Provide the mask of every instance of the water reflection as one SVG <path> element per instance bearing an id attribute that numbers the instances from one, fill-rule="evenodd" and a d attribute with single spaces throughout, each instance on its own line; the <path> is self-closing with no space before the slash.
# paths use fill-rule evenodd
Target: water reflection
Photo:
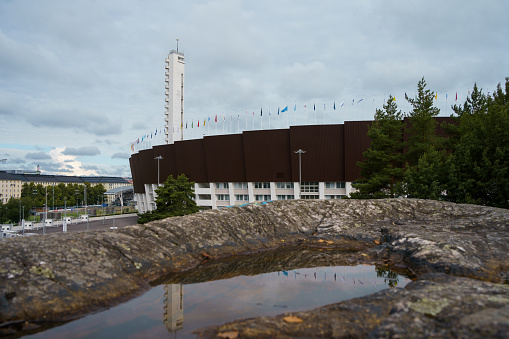
<path id="1" fill-rule="evenodd" d="M 247 256 L 207 262 L 192 270 L 168 276 L 155 283 L 149 291 L 138 297 L 99 313 L 91 314 L 85 317 L 31 336 L 35 338 L 148 338 L 169 336 L 183 338 L 193 337 L 192 331 L 199 328 L 223 323 L 236 319 L 263 316 L 272 316 L 287 312 L 308 310 L 349 299 L 365 296 L 386 288 L 403 287 L 410 280 L 385 267 L 378 267 L 366 265 L 356 265 L 360 254 L 335 251 L 321 251 L 306 249 L 285 249 L 278 251 L 261 253 Z"/>
<path id="2" fill-rule="evenodd" d="M 271 316 L 287 312 L 307 310 L 348 299 L 364 296 L 386 288 L 404 287 L 409 280 L 385 267 L 377 267 L 369 265 L 318 267 L 264 273 L 254 276 L 239 276 L 232 278 L 205 282 L 185 284 L 164 284 L 164 323 L 167 331 L 179 337 L 191 337 L 191 331 L 203 327 L 220 324 L 234 319 L 261 316 Z M 184 300 L 184 288 L 187 292 Z M 185 316 L 186 322 L 182 323 Z"/>
<path id="3" fill-rule="evenodd" d="M 183 301 L 183 284 L 169 284 L 164 286 L 164 316 L 163 314 L 164 323 L 169 333 L 170 332 L 176 332 L 183 329 L 184 316 Z"/>

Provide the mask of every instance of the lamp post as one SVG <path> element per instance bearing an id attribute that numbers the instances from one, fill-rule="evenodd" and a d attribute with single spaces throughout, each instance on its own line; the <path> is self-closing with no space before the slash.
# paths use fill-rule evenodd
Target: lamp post
<path id="1" fill-rule="evenodd" d="M 159 163 L 160 165 L 160 160 L 164 159 L 163 158 L 162 156 L 159 156 L 154 158 L 155 159 L 157 159 L 157 166 L 158 170 L 157 179 L 157 185 L 159 188 L 160 179 L 159 181 L 160 177 L 160 168 Z"/>
<path id="2" fill-rule="evenodd" d="M 47 186 L 45 186 L 45 214 L 43 226 L 43 234 L 45 234 L 45 226 L 47 218 Z"/>
<path id="3" fill-rule="evenodd" d="M 302 186 L 301 169 L 301 156 L 304 152 L 305 153 L 307 152 L 299 148 L 299 150 L 293 152 L 299 155 L 299 199 L 301 199 Z"/>

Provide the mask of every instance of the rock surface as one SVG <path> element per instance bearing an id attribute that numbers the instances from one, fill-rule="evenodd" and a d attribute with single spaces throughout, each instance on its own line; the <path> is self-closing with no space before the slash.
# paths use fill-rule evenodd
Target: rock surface
<path id="1" fill-rule="evenodd" d="M 235 329 L 240 336 L 271 337 L 315 336 L 338 337 L 438 336 L 453 337 L 507 336 L 509 329 L 509 289 L 507 284 L 509 268 L 509 210 L 411 199 L 361 200 L 284 201 L 204 212 L 114 230 L 67 234 L 63 233 L 6 240 L 0 243 L 0 330 L 0 334 L 32 327 L 40 322 L 70 319 L 119 302 L 148 288 L 150 283 L 170 273 L 190 269 L 203 261 L 291 246 L 334 248 L 365 262 L 407 267 L 419 278 L 402 291 L 385 291 L 366 297 L 299 313 L 304 321 L 299 324 L 281 322 L 281 317 L 251 319 L 202 330 L 197 334 L 204 337 L 214 337 L 227 329 Z"/>

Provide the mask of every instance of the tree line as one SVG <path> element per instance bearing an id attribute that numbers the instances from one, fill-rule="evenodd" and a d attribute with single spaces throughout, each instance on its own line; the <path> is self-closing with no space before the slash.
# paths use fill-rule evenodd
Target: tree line
<path id="1" fill-rule="evenodd" d="M 463 104 L 453 105 L 452 123 L 444 123 L 439 126 L 435 118 L 441 112 L 433 104 L 434 92 L 427 89 L 424 77 L 418 82 L 416 98 L 406 98 L 413 108 L 406 115 L 397 109 L 396 100 L 391 96 L 381 109 L 376 110 L 374 120 L 367 131 L 371 142 L 370 147 L 363 153 L 364 161 L 358 163 L 362 178 L 352 185 L 357 191 L 351 194 L 351 198 L 385 198 L 401 196 L 458 202 L 509 208 L 509 76 L 502 87 L 500 83 L 492 94 L 486 94 L 474 84 L 473 90 Z"/>
<path id="2" fill-rule="evenodd" d="M 20 218 L 20 210 L 24 212 L 26 218 L 34 208 L 42 208 L 46 205 L 46 196 L 47 200 L 48 209 L 56 208 L 60 208 L 85 205 L 85 197 L 87 205 L 103 204 L 103 194 L 107 191 L 102 184 L 93 186 L 88 182 L 81 184 L 69 184 L 59 183 L 58 185 L 45 187 L 41 184 L 36 184 L 32 182 L 23 184 L 21 194 L 21 198 L 12 198 L 5 204 L 0 204 L 0 223 L 18 222 Z"/>

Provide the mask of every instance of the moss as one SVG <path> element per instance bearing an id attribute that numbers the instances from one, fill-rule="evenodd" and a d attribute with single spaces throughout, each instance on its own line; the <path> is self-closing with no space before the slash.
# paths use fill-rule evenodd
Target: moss
<path id="1" fill-rule="evenodd" d="M 54 279 L 55 278 L 54 274 L 49 268 L 45 268 L 41 267 L 32 266 L 29 271 L 34 274 L 38 275 L 42 275 L 50 279 Z"/>
<path id="2" fill-rule="evenodd" d="M 446 299 L 438 299 L 436 300 L 432 299 L 424 298 L 419 301 L 414 303 L 412 302 L 409 303 L 409 307 L 413 310 L 420 313 L 432 316 L 435 316 L 440 313 L 443 309 L 449 305 L 449 301 Z"/>

